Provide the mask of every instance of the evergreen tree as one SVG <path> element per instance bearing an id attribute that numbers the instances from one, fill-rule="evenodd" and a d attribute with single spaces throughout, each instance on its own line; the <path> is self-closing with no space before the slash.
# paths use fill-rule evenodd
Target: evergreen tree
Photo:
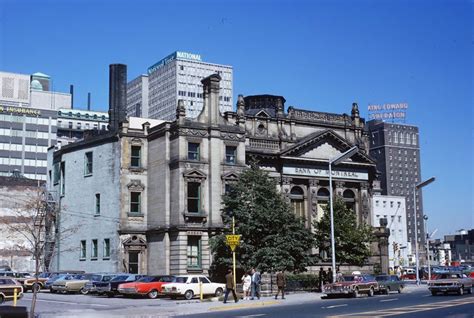
<path id="1" fill-rule="evenodd" d="M 339 264 L 343 263 L 353 265 L 362 266 L 370 255 L 370 244 L 373 240 L 373 232 L 371 226 L 364 224 L 357 224 L 356 215 L 352 210 L 348 208 L 340 197 L 336 197 L 333 203 L 334 223 L 335 248 L 336 252 L 336 260 Z M 315 238 L 320 252 L 325 251 L 330 259 L 331 255 L 331 238 L 330 215 L 330 210 L 329 205 L 324 208 L 325 212 L 319 222 L 315 220 L 314 225 L 315 231 Z"/>
<path id="2" fill-rule="evenodd" d="M 293 272 L 303 272 L 312 262 L 311 249 L 314 245 L 314 239 L 310 230 L 305 227 L 304 220 L 297 218 L 291 211 L 289 206 L 277 189 L 276 182 L 270 178 L 266 172 L 253 165 L 250 169 L 245 170 L 240 176 L 238 182 L 231 186 L 230 191 L 223 196 L 224 209 L 222 215 L 226 231 L 211 238 L 211 249 L 214 256 L 211 270 L 214 276 L 223 276 L 225 272 L 232 264 L 232 254 L 230 248 L 225 243 L 225 234 L 232 234 L 232 216 L 235 216 L 235 233 L 241 235 L 241 241 L 236 250 L 237 266 L 244 270 L 253 267 L 259 268 L 263 273 L 278 270 L 285 270 Z"/>

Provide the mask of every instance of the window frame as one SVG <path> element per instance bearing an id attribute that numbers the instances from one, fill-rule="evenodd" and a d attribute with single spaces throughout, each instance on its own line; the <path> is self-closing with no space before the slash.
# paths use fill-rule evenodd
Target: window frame
<path id="1" fill-rule="evenodd" d="M 142 203 L 141 192 L 137 191 L 131 191 L 130 194 L 130 200 L 129 213 L 133 215 L 138 215 L 142 214 L 141 203 Z M 138 198 L 138 201 L 132 201 L 133 199 L 133 195 L 136 194 Z M 133 204 L 137 205 L 137 211 L 133 211 L 132 208 Z"/>
<path id="2" fill-rule="evenodd" d="M 202 267 L 202 238 L 201 236 L 189 235 L 187 238 L 187 268 L 190 269 L 201 269 Z M 196 253 L 197 251 L 196 255 L 194 255 L 195 251 L 194 252 L 193 247 L 197 248 Z M 193 244 L 192 245 L 189 243 L 193 243 L 197 241 L 197 245 Z"/>
<path id="3" fill-rule="evenodd" d="M 231 165 L 235 165 L 237 162 L 237 146 L 227 145 L 225 147 L 225 163 Z M 233 150 L 233 154 L 229 154 L 229 150 Z M 234 158 L 231 160 L 229 159 Z"/>
<path id="4" fill-rule="evenodd" d="M 92 239 L 91 242 L 91 260 L 97 260 L 98 258 L 98 239 Z"/>
<path id="5" fill-rule="evenodd" d="M 95 215 L 97 216 L 101 214 L 101 197 L 100 193 L 96 193 L 95 196 Z"/>
<path id="6" fill-rule="evenodd" d="M 110 259 L 111 254 L 110 251 L 110 238 L 104 238 L 103 243 L 103 259 Z"/>
<path id="7" fill-rule="evenodd" d="M 87 240 L 81 240 L 80 243 L 80 260 L 86 260 L 87 256 Z"/>
<path id="8" fill-rule="evenodd" d="M 187 213 L 199 214 L 202 211 L 201 206 L 201 199 L 202 193 L 201 189 L 202 183 L 199 182 L 189 181 L 186 186 L 187 186 L 186 198 L 187 206 Z M 193 185 L 197 186 L 197 196 L 195 197 L 191 197 L 190 194 L 190 186 L 191 186 Z M 197 201 L 197 211 L 190 211 L 190 201 L 195 202 L 193 201 Z"/>
<path id="9" fill-rule="evenodd" d="M 133 168 L 141 168 L 142 166 L 141 160 L 142 148 L 140 145 L 131 145 L 130 156 L 130 167 Z M 137 149 L 138 147 L 138 155 L 135 155 L 134 157 L 134 148 Z M 137 161 L 137 164 L 134 164 L 134 160 Z"/>
<path id="10" fill-rule="evenodd" d="M 91 176 L 93 173 L 93 153 L 91 150 L 90 152 L 86 152 L 84 155 L 84 176 Z M 89 157 L 90 154 L 90 158 Z M 90 159 L 90 161 L 88 160 Z"/>
<path id="11" fill-rule="evenodd" d="M 197 142 L 188 142 L 187 157 L 188 160 L 195 161 L 200 161 L 200 148 L 201 144 Z M 196 146 L 196 151 L 192 151 L 190 145 Z"/>

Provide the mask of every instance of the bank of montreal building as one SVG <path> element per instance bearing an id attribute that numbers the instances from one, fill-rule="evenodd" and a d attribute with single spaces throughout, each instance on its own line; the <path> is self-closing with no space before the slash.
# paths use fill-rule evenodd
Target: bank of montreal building
<path id="1" fill-rule="evenodd" d="M 360 146 L 357 154 L 334 167 L 334 189 L 355 212 L 359 222 L 371 223 L 371 208 L 372 184 L 376 177 L 375 163 L 368 155 L 368 142 L 364 119 L 360 118 L 357 104 L 352 104 L 351 115 L 316 112 L 290 107 L 285 111 L 285 100 L 282 96 L 264 95 L 239 97 L 236 111 L 221 114 L 218 109 L 220 75 L 212 75 L 203 81 L 203 110 L 196 119 L 187 118 L 185 104 L 178 102 L 175 121 L 152 121 L 130 117 L 118 131 L 84 140 L 58 149 L 50 148 L 48 155 L 48 188 L 61 194 L 61 226 L 80 225 L 77 232 L 61 240 L 62 249 L 52 264 L 60 269 L 76 268 L 88 271 L 133 272 L 155 274 L 207 273 L 212 261 L 208 238 L 224 230 L 221 215 L 221 198 L 230 184 L 236 181 L 249 162 L 254 160 L 276 180 L 279 189 L 298 216 L 305 216 L 309 228 L 312 221 L 321 217 L 329 198 L 328 177 L 328 159 L 343 153 L 355 145 Z"/>

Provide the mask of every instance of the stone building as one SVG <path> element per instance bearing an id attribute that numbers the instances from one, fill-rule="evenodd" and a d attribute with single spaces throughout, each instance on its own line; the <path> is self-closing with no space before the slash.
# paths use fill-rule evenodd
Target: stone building
<path id="1" fill-rule="evenodd" d="M 328 159 L 338 155 L 355 145 L 359 146 L 358 153 L 333 168 L 334 189 L 356 213 L 359 221 L 370 223 L 370 203 L 372 182 L 376 176 L 375 162 L 367 156 L 368 146 L 364 120 L 360 118 L 357 104 L 352 105 L 351 115 L 314 112 L 291 107 L 285 112 L 284 97 L 267 95 L 239 97 L 236 112 L 220 113 L 219 102 L 220 75 L 214 74 L 202 80 L 204 108 L 196 118 L 187 118 L 185 103 L 178 102 L 176 120 L 138 123 L 135 117 L 121 123 L 119 130 L 88 138 L 78 143 L 65 146 L 58 150 L 50 149 L 48 164 L 50 175 L 48 183 L 51 187 L 65 187 L 61 204 L 77 213 L 81 213 L 88 223 L 74 236 L 67 239 L 81 248 L 78 254 L 63 254 L 60 269 L 71 268 L 100 271 L 125 271 L 154 274 L 160 273 L 179 274 L 208 271 L 211 261 L 208 239 L 223 229 L 221 214 L 221 197 L 229 184 L 235 181 L 250 161 L 255 161 L 278 180 L 279 188 L 291 204 L 296 214 L 307 218 L 307 227 L 311 226 L 311 221 L 320 218 L 329 198 L 328 179 Z M 51 170 L 58 172 L 51 176 Z"/>

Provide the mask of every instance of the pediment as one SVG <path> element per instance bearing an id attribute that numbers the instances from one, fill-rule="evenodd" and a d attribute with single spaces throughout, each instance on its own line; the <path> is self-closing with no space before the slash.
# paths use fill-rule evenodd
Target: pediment
<path id="1" fill-rule="evenodd" d="M 330 130 L 326 130 L 314 133 L 307 136 L 289 148 L 282 151 L 281 156 L 305 158 L 306 159 L 313 159 L 319 161 L 327 161 L 340 155 L 351 148 L 353 145 L 340 136 Z M 373 160 L 364 153 L 360 151 L 350 158 L 349 158 L 344 161 L 351 161 L 361 163 L 367 163 L 374 164 Z"/>
<path id="2" fill-rule="evenodd" d="M 205 179 L 207 176 L 202 172 L 196 169 L 190 169 L 192 170 L 188 170 L 183 173 L 184 178 L 191 179 Z"/>
<path id="3" fill-rule="evenodd" d="M 259 111 L 255 116 L 257 117 L 261 117 L 268 118 L 271 116 L 264 110 Z"/>
<path id="4" fill-rule="evenodd" d="M 233 172 L 229 172 L 227 173 L 222 175 L 222 179 L 226 181 L 237 181 L 239 178 L 237 173 Z"/>

